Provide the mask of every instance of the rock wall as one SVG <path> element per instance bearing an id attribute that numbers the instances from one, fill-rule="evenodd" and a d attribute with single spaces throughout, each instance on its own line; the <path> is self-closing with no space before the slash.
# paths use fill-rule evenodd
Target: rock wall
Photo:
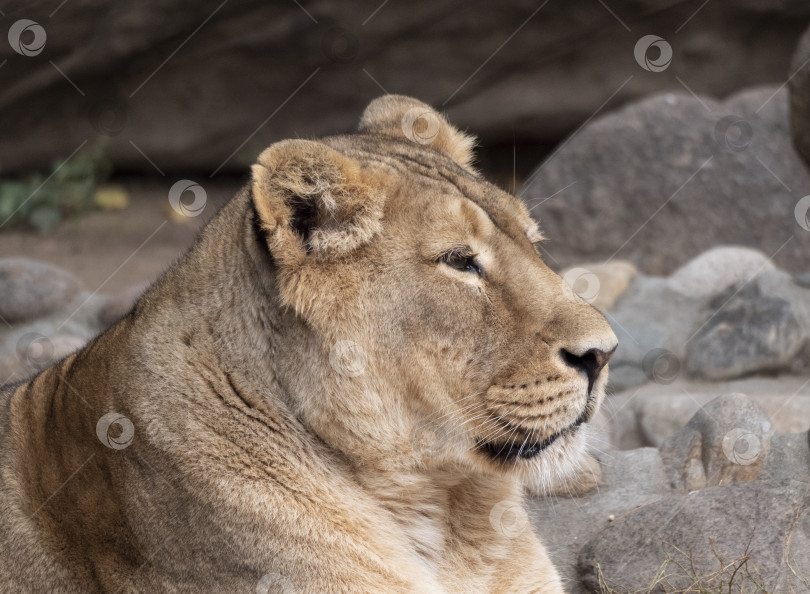
<path id="1" fill-rule="evenodd" d="M 810 5 L 800 0 L 741 0 L 705 3 L 700 0 L 615 0 L 608 3 L 570 3 L 511 0 L 504 2 L 440 0 L 425 4 L 371 0 L 349 3 L 326 1 L 186 0 L 115 3 L 92 0 L 61 2 L 5 1 L 0 28 L 11 43 L 0 43 L 0 128 L 6 141 L 0 144 L 0 174 L 47 166 L 70 155 L 86 140 L 106 137 L 110 156 L 118 169 L 142 170 L 241 171 L 266 144 L 282 138 L 325 134 L 353 128 L 366 102 L 384 92 L 412 94 L 447 112 L 454 122 L 492 141 L 519 140 L 547 143 L 556 141 L 594 114 L 657 91 L 690 89 L 720 98 L 744 86 L 785 81 L 793 48 L 810 17 Z M 659 35 L 672 50 L 671 61 L 655 55 L 662 45 L 638 49 L 636 43 L 649 34 Z"/>

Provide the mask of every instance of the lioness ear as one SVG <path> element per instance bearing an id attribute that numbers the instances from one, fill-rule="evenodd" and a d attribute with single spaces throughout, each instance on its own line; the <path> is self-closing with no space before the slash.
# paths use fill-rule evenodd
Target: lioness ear
<path id="1" fill-rule="evenodd" d="M 273 145 L 264 151 L 252 169 L 252 197 L 261 227 L 265 232 L 272 255 L 277 260 L 291 265 L 300 264 L 307 255 L 313 253 L 325 258 L 338 257 L 346 254 L 369 241 L 380 232 L 383 202 L 382 192 L 376 191 L 371 173 L 362 169 L 359 163 L 319 142 L 302 140 L 286 140 Z"/>
<path id="2" fill-rule="evenodd" d="M 427 145 L 448 155 L 462 166 L 471 170 L 474 157 L 473 149 L 476 141 L 474 137 L 461 132 L 447 122 L 445 118 L 428 105 L 416 99 L 400 95 L 385 95 L 374 100 L 367 106 L 361 118 L 358 131 L 362 133 L 376 133 L 405 138 L 418 144 Z"/>

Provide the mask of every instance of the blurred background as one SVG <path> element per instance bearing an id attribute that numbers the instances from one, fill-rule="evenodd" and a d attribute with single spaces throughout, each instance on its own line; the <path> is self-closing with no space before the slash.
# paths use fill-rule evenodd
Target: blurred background
<path id="1" fill-rule="evenodd" d="M 504 1 L 367 2 L 207 0 L 144 1 L 134 4 L 85 0 L 11 1 L 3 2 L 0 28 L 8 31 L 8 43 L 0 43 L 0 254 L 40 258 L 71 270 L 92 287 L 112 292 L 152 280 L 192 238 L 196 227 L 240 186 L 260 149 L 282 138 L 318 136 L 353 130 L 366 103 L 383 92 L 409 94 L 436 106 L 455 124 L 480 137 L 478 165 L 491 180 L 525 198 L 548 234 L 547 261 L 557 270 L 580 260 L 629 259 L 647 272 L 665 274 L 715 243 L 755 246 L 792 271 L 810 269 L 810 238 L 791 217 L 797 200 L 810 191 L 810 179 L 792 147 L 786 81 L 805 80 L 807 63 L 791 64 L 798 41 L 810 18 L 810 4 L 797 0 L 676 1 L 670 0 Z M 208 203 L 199 217 L 174 216 L 166 197 L 174 183 L 185 178 L 202 186 Z"/>
<path id="2" fill-rule="evenodd" d="M 615 389 L 644 383 L 643 357 L 658 347 L 676 354 L 679 363 L 717 320 L 710 299 L 737 298 L 739 285 L 772 268 L 790 276 L 790 287 L 810 287 L 810 177 L 803 155 L 810 155 L 810 35 L 810 4 L 799 0 L 584 0 L 576 3 L 544 0 L 402 2 L 393 0 L 341 3 L 319 0 L 258 1 L 240 0 L 145 0 L 134 5 L 90 0 L 8 1 L 0 9 L 0 25 L 7 39 L 0 45 L 0 306 L 1 360 L 18 350 L 31 329 L 53 342 L 56 355 L 70 350 L 126 313 L 136 296 L 188 247 L 200 227 L 248 180 L 249 166 L 264 147 L 286 137 L 313 137 L 353 131 L 367 102 L 384 93 L 408 94 L 426 101 L 479 140 L 477 165 L 488 179 L 523 198 L 548 237 L 543 257 L 581 295 L 605 312 L 625 345 L 612 364 Z M 738 374 L 796 368 L 796 355 L 810 350 L 810 304 L 783 294 L 791 305 L 788 316 L 775 317 L 773 304 L 747 304 L 734 323 L 761 319 L 763 346 L 755 363 L 725 362 Z M 667 278 L 666 296 L 648 287 Z M 728 336 L 710 348 L 728 352 Z M 774 361 L 772 340 L 785 348 Z M 801 336 L 789 342 L 791 328 L 801 326 Z M 693 376 L 712 376 L 702 367 Z"/>

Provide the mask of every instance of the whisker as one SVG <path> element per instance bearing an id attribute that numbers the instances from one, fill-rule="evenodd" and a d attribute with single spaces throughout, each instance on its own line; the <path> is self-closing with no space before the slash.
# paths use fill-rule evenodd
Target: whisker
<path id="1" fill-rule="evenodd" d="M 449 410 L 449 411 L 442 413 L 442 411 L 437 411 L 437 412 L 427 416 L 425 420 L 426 423 L 436 423 L 445 418 L 455 413 L 457 411 L 454 409 Z M 483 394 L 483 392 L 476 392 L 478 393 L 471 394 L 459 400 L 453 404 L 458 404 L 464 401 L 479 395 Z M 469 405 L 464 405 L 459 412 L 464 410 L 464 408 Z M 475 406 L 483 403 L 473 403 L 473 406 Z"/>

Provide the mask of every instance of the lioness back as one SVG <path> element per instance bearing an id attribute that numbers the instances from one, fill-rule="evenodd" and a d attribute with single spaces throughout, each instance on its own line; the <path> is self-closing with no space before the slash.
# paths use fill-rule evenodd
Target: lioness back
<path id="1" fill-rule="evenodd" d="M 190 250 L 142 296 L 130 314 L 78 352 L 23 383 L 0 389 L 0 591 L 115 592 L 562 592 L 559 577 L 523 512 L 522 487 L 529 484 L 538 488 L 576 468 L 585 454 L 585 429 L 604 396 L 608 362 L 617 342 L 603 316 L 575 295 L 538 255 L 539 229 L 520 201 L 485 181 L 471 166 L 473 142 L 427 105 L 407 97 L 387 95 L 368 105 L 356 134 L 275 143 L 259 156 L 249 184 L 210 221 Z"/>

